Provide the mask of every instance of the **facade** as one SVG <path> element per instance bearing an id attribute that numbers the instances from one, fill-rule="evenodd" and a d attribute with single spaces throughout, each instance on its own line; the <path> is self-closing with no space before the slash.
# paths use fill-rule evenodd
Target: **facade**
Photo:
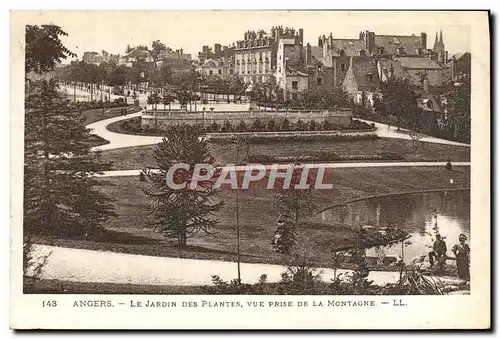
<path id="1" fill-rule="evenodd" d="M 267 82 L 276 71 L 277 58 L 277 52 L 280 39 L 294 39 L 295 36 L 299 36 L 301 41 L 303 41 L 303 30 L 301 29 L 297 32 L 293 28 L 278 26 L 272 28 L 270 34 L 263 30 L 255 31 L 247 31 L 244 35 L 244 39 L 236 42 L 234 53 L 235 67 L 235 74 L 240 75 L 244 83 L 249 83 L 253 81 L 262 82 Z"/>
<path id="2" fill-rule="evenodd" d="M 450 71 L 450 78 L 454 81 L 461 81 L 466 78 L 470 79 L 471 73 L 471 53 L 467 52 L 466 53 L 462 53 L 454 55 L 452 57 L 448 64 L 448 67 Z"/>
<path id="3" fill-rule="evenodd" d="M 205 60 L 202 65 L 197 68 L 198 75 L 203 78 L 211 76 L 218 76 L 225 80 L 235 72 L 231 64 L 226 61 L 225 58 L 212 58 Z"/>
<path id="4" fill-rule="evenodd" d="M 348 92 L 355 103 L 359 104 L 363 103 L 363 97 L 364 95 L 366 100 L 365 105 L 369 102 L 373 105 L 373 94 L 379 90 L 380 85 L 375 58 L 371 56 L 351 56 L 349 59 L 349 67 L 343 82 L 342 87 Z"/>

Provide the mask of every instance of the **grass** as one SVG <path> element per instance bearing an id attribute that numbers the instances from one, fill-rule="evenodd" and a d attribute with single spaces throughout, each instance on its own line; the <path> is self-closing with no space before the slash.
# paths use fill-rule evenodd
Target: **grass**
<path id="1" fill-rule="evenodd" d="M 103 179 L 101 189 L 116 200 L 115 204 L 118 217 L 108 220 L 104 225 L 107 231 L 89 238 L 63 239 L 46 239 L 44 243 L 58 246 L 159 256 L 235 261 L 236 255 L 235 200 L 233 191 L 226 189 L 221 190 L 218 196 L 226 202 L 219 216 L 220 220 L 212 236 L 204 235 L 189 239 L 187 248 L 180 248 L 145 225 L 148 215 L 147 207 L 151 200 L 142 191 L 150 186 L 148 182 L 140 182 L 137 177 L 114 177 Z M 406 168 L 402 167 L 392 168 L 352 168 L 336 169 L 327 173 L 334 184 L 334 189 L 314 191 L 318 209 L 358 198 L 382 194 L 432 189 L 449 188 L 450 173 L 443 168 L 421 167 Z M 271 251 L 270 242 L 273 236 L 277 214 L 273 204 L 274 192 L 254 185 L 240 194 L 241 253 L 243 262 L 280 264 L 282 260 L 280 255 Z M 331 249 L 355 241 L 353 237 L 337 228 L 326 224 L 305 224 L 298 227 L 299 236 L 308 238 L 315 243 L 317 252 L 316 261 L 317 266 L 331 267 Z M 454 172 L 454 188 L 469 187 L 470 179 L 470 168 L 461 168 L 459 172 Z M 406 211 L 395 211 L 401 213 L 403 218 Z"/>
<path id="2" fill-rule="evenodd" d="M 85 110 L 81 112 L 82 116 L 85 117 L 84 124 L 86 125 L 91 124 L 98 121 L 115 117 L 121 115 L 121 110 L 125 107 L 115 107 L 111 108 L 104 108 L 104 111 L 102 108 L 96 109 L 91 109 Z M 132 105 L 128 105 L 127 110 L 127 114 L 138 112 L 141 108 L 136 107 Z"/>
<path id="3" fill-rule="evenodd" d="M 28 294 L 149 294 L 153 295 L 164 294 L 200 294 L 204 293 L 204 289 L 199 286 L 168 286 L 146 285 L 127 284 L 107 283 L 98 283 L 80 282 L 64 281 L 48 279 L 38 279 L 25 277 L 23 293 Z"/>
<path id="4" fill-rule="evenodd" d="M 311 152 L 332 152 L 340 156 L 349 155 L 374 155 L 380 152 L 392 152 L 403 156 L 405 161 L 444 161 L 448 158 L 452 161 L 470 161 L 470 147 L 422 142 L 418 142 L 418 148 L 413 147 L 411 140 L 384 138 L 379 138 L 375 140 L 361 140 L 345 142 L 289 142 L 266 144 L 250 144 L 249 154 L 260 154 L 272 156 L 298 156 L 311 155 Z M 103 158 L 114 163 L 113 168 L 117 170 L 124 169 L 142 169 L 149 166 L 156 167 L 151 155 L 155 145 L 132 147 L 102 151 Z M 219 164 L 236 163 L 236 146 L 229 144 L 210 144 L 212 154 Z M 247 151 L 243 148 L 240 152 L 240 161 L 244 159 Z"/>

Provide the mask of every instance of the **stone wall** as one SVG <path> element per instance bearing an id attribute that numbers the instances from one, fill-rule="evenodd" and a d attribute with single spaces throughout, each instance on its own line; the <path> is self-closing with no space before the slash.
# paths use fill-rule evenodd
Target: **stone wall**
<path id="1" fill-rule="evenodd" d="M 313 120 L 319 123 L 326 121 L 343 126 L 349 126 L 352 121 L 352 112 L 349 110 L 327 111 L 274 111 L 242 111 L 238 112 L 230 111 L 218 111 L 212 112 L 208 111 L 188 112 L 156 110 L 148 110 L 142 112 L 142 127 L 147 126 L 151 128 L 161 128 L 162 126 L 175 125 L 184 123 L 189 124 L 194 124 L 209 125 L 215 122 L 222 125 L 226 119 L 232 124 L 236 125 L 243 121 L 247 124 L 253 123 L 257 118 L 264 122 L 273 118 L 278 123 L 287 119 L 291 122 L 301 121 L 308 122 Z"/>

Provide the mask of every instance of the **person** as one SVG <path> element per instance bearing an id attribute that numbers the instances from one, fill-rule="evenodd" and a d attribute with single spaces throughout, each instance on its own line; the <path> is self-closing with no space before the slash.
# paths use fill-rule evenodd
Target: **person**
<path id="1" fill-rule="evenodd" d="M 468 239 L 465 234 L 460 234 L 458 240 L 459 238 L 459 243 L 453 246 L 452 251 L 456 258 L 457 269 L 458 277 L 464 280 L 470 280 L 469 266 L 470 260 L 469 255 L 470 257 L 470 247 L 464 242 Z"/>
<path id="2" fill-rule="evenodd" d="M 451 171 L 452 171 L 452 165 L 450 160 L 447 160 L 447 162 L 445 166 L 446 170 Z"/>
<path id="3" fill-rule="evenodd" d="M 443 240 L 442 239 L 440 234 L 436 234 L 436 240 L 433 245 L 433 251 L 429 252 L 429 258 L 430 266 L 433 267 L 434 265 L 435 260 L 442 266 L 446 258 L 447 247 L 445 241 Z"/>

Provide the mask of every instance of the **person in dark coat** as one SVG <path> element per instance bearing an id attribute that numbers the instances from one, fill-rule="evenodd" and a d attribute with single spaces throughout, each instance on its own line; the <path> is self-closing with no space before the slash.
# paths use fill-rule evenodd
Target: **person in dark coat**
<path id="1" fill-rule="evenodd" d="M 434 265 L 435 260 L 440 264 L 444 263 L 444 262 L 446 258 L 447 247 L 445 241 L 443 240 L 442 239 L 440 234 L 436 234 L 436 240 L 433 245 L 433 251 L 429 252 L 429 258 L 430 266 L 433 267 Z"/>
<path id="2" fill-rule="evenodd" d="M 460 233 L 459 239 L 459 243 L 453 246 L 452 251 L 456 258 L 457 269 L 458 277 L 461 279 L 469 281 L 470 279 L 469 264 L 470 266 L 470 248 L 465 242 L 467 239 L 466 235 Z"/>

